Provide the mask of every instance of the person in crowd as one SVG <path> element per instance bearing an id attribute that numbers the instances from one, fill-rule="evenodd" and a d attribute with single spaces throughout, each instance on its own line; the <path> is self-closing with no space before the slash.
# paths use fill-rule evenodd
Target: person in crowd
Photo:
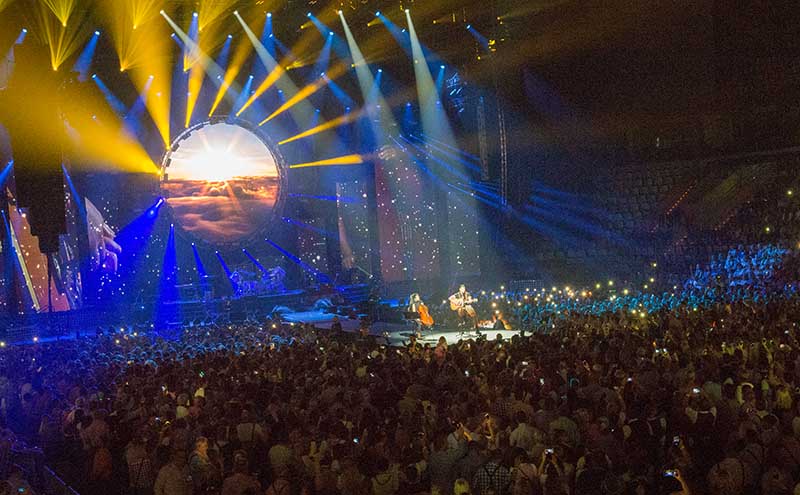
<path id="1" fill-rule="evenodd" d="M 237 450 L 233 455 L 233 469 L 232 474 L 225 479 L 222 485 L 221 495 L 248 495 L 261 493 L 261 487 L 257 479 L 250 474 L 249 469 L 248 453 L 242 450 Z"/>
<path id="2" fill-rule="evenodd" d="M 189 495 L 193 494 L 192 481 L 186 462 L 186 452 L 178 449 L 174 449 L 171 454 L 169 462 L 159 470 L 155 483 L 154 490 L 155 495 Z"/>

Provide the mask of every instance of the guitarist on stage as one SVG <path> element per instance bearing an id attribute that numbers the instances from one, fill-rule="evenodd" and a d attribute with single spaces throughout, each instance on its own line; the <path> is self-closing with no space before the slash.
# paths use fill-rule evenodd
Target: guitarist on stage
<path id="1" fill-rule="evenodd" d="M 472 327 L 477 329 L 478 327 L 477 315 L 475 310 L 472 305 L 478 299 L 473 299 L 471 295 L 467 292 L 464 284 L 460 284 L 458 292 L 457 292 L 449 297 L 450 306 L 453 311 L 457 312 L 460 319 L 460 325 L 466 326 L 470 322 Z"/>

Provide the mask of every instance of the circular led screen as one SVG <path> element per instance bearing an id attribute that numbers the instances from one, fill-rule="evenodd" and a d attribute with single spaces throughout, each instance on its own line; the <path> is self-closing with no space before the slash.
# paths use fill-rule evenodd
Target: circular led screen
<path id="1" fill-rule="evenodd" d="M 242 125 L 223 122 L 203 124 L 187 130 L 178 138 L 164 158 L 164 175 L 161 183 L 162 191 L 177 223 L 188 234 L 212 244 L 229 244 L 248 238 L 264 228 L 274 216 L 280 204 L 282 184 L 280 163 L 266 141 L 255 132 Z"/>

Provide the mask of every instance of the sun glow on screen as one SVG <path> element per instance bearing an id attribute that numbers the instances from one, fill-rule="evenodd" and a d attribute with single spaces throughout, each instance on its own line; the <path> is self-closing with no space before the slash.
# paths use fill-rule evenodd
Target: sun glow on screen
<path id="1" fill-rule="evenodd" d="M 240 126 L 223 123 L 203 127 L 189 135 L 170 156 L 170 164 L 167 170 L 170 180 L 187 180 L 223 181 L 236 177 L 249 177 L 278 176 L 278 170 L 275 160 L 270 150 L 254 133 Z"/>
<path id="2" fill-rule="evenodd" d="M 280 193 L 280 171 L 274 155 L 264 141 L 254 133 L 239 125 L 224 123 L 205 125 L 180 138 L 165 159 L 166 166 L 162 190 L 178 224 L 188 233 L 213 244 L 235 242 L 253 234 L 267 222 L 277 204 Z"/>

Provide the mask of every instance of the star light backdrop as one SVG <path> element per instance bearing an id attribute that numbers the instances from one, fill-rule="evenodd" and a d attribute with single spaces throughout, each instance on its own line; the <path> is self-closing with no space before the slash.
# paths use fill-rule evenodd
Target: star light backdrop
<path id="1" fill-rule="evenodd" d="M 49 52 L 50 68 L 59 76 L 60 89 L 27 79 L 37 104 L 63 106 L 64 87 L 73 102 L 65 114 L 73 144 L 67 168 L 77 194 L 94 203 L 122 245 L 118 270 L 86 271 L 82 284 L 87 303 L 134 301 L 144 309 L 147 300 L 184 298 L 176 288 L 212 281 L 217 296 L 238 290 L 231 273 L 281 266 L 287 269 L 291 286 L 330 281 L 337 283 L 367 282 L 380 278 L 388 282 L 436 279 L 443 274 L 470 275 L 480 273 L 476 203 L 471 192 L 447 190 L 453 183 L 480 179 L 453 154 L 460 146 L 451 129 L 450 104 L 442 84 L 446 73 L 455 73 L 416 36 L 412 12 L 401 7 L 374 17 L 385 25 L 350 31 L 348 15 L 333 4 L 300 18 L 286 10 L 286 17 L 265 11 L 263 5 L 244 7 L 244 2 L 201 0 L 196 13 L 184 2 L 129 0 L 93 10 L 80 0 L 56 0 L 45 2 L 9 2 L 0 18 L 8 32 L 31 32 L 30 48 Z M 231 131 L 210 137 L 203 127 L 189 140 L 172 144 L 189 127 L 216 118 Z M 240 121 L 252 122 L 271 141 L 268 149 L 257 150 L 260 142 L 234 130 Z M 6 291 L 18 312 L 43 311 L 47 308 Z M 199 208 L 198 190 L 185 187 L 203 181 L 204 196 L 226 204 L 218 209 Z M 283 156 L 287 167 L 279 180 L 274 159 L 251 164 L 255 152 Z M 406 146 L 407 135 L 427 133 L 439 139 L 440 154 L 423 139 Z M 26 267 L 6 263 L 3 269 L 16 272 L 15 284 Z M 22 71 L 20 63 L 10 62 L 3 72 Z M 252 185 L 254 175 L 276 184 Z M 30 102 L 20 101 L 12 111 L 24 112 Z M 286 204 L 278 208 L 278 196 L 285 196 Z M 165 157 L 168 166 L 162 171 L 158 165 Z M 36 112 L 25 113 L 35 123 Z M 12 156 L 6 145 L 2 156 Z"/>

